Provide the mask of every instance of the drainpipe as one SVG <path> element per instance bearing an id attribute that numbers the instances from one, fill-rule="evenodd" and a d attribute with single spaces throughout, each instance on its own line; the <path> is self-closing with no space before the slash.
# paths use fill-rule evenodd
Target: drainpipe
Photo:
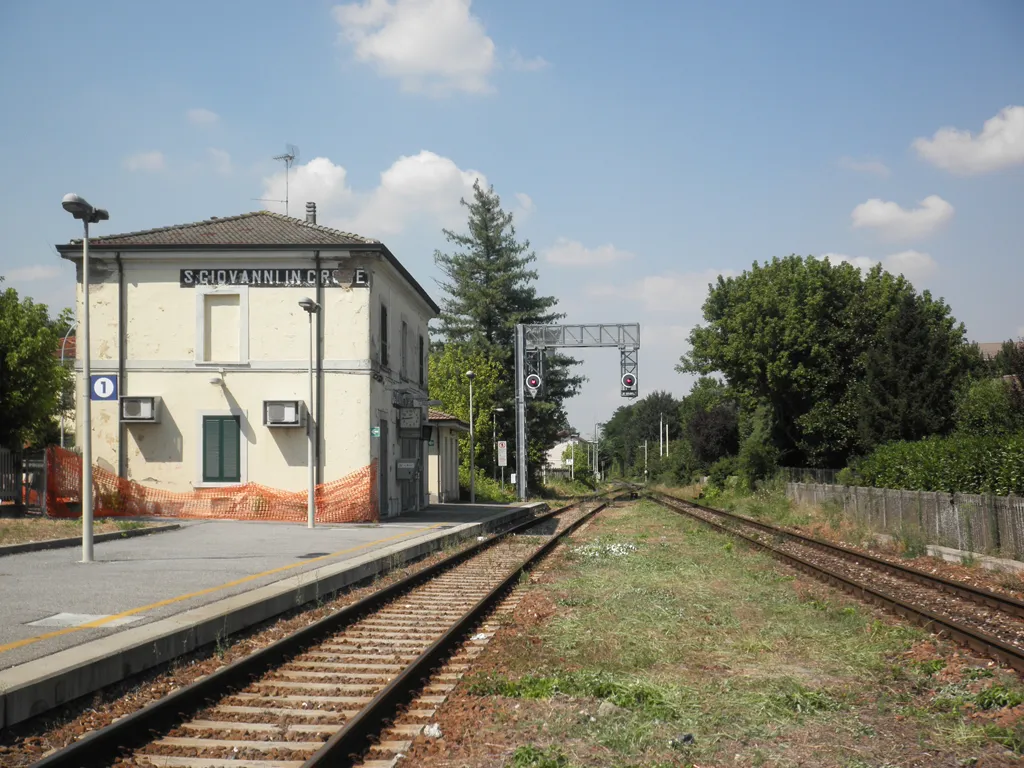
<path id="1" fill-rule="evenodd" d="M 322 309 L 316 313 L 316 337 L 315 348 L 316 356 L 315 387 L 317 392 L 315 407 L 315 449 L 314 453 L 315 465 L 315 483 L 320 486 L 324 481 L 322 449 L 324 408 L 324 382 L 323 369 L 324 315 L 326 310 L 324 302 L 324 287 L 320 278 L 321 274 L 321 256 L 320 251 L 314 251 L 314 264 L 317 283 L 316 292 L 316 300 Z M 307 209 L 307 219 L 309 214 Z"/>
<path id="2" fill-rule="evenodd" d="M 126 439 L 126 426 L 120 419 L 120 397 L 124 396 L 126 379 L 126 350 L 127 316 L 126 284 L 123 264 L 120 252 L 115 252 L 115 260 L 117 265 L 119 286 L 118 295 L 118 358 L 119 362 L 117 416 L 118 430 L 118 476 L 126 479 L 127 472 Z"/>

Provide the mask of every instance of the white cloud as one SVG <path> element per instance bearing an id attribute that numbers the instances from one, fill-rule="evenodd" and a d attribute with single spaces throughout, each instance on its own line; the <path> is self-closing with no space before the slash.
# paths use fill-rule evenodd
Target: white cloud
<path id="1" fill-rule="evenodd" d="M 4 274 L 9 281 L 29 282 L 54 279 L 61 275 L 61 270 L 55 266 L 47 266 L 38 265 L 12 269 Z"/>
<path id="2" fill-rule="evenodd" d="M 356 192 L 348 186 L 346 169 L 325 157 L 316 158 L 303 165 L 293 167 L 290 178 L 290 210 L 293 214 L 304 209 L 305 202 L 317 202 L 320 223 L 376 239 L 398 234 L 422 221 L 432 227 L 457 227 L 465 222 L 466 211 L 460 204 L 460 198 L 472 199 L 474 181 L 478 180 L 483 187 L 487 186 L 486 176 L 476 171 L 461 169 L 450 159 L 425 150 L 413 156 L 402 156 L 381 174 L 379 186 L 367 193 Z M 264 191 L 261 197 L 278 200 L 284 199 L 284 170 L 264 180 Z M 271 209 L 283 211 L 283 205 L 267 204 Z"/>
<path id="3" fill-rule="evenodd" d="M 911 239 L 929 235 L 951 218 L 954 213 L 954 207 L 937 195 L 930 195 L 921 202 L 918 208 L 910 210 L 905 209 L 895 202 L 889 202 L 876 198 L 871 199 L 855 207 L 851 214 L 853 228 L 865 228 L 876 229 L 885 236 L 895 239 Z"/>
<path id="4" fill-rule="evenodd" d="M 851 257 L 844 254 L 833 253 L 832 252 L 821 254 L 821 259 L 827 259 L 833 264 L 841 262 L 848 263 L 861 270 L 868 270 L 875 265 L 879 261 L 866 257 Z"/>
<path id="5" fill-rule="evenodd" d="M 514 194 L 517 204 L 514 213 L 517 220 L 521 221 L 534 212 L 536 208 L 535 204 L 531 197 L 525 193 L 519 192 Z"/>
<path id="6" fill-rule="evenodd" d="M 230 175 L 232 171 L 232 163 L 230 154 L 225 150 L 214 148 L 209 148 L 207 152 L 209 157 L 210 163 L 216 173 L 223 175 Z"/>
<path id="7" fill-rule="evenodd" d="M 587 295 L 596 298 L 639 301 L 644 309 L 655 312 L 674 312 L 681 316 L 697 319 L 701 316 L 703 304 L 708 294 L 708 285 L 716 283 L 720 275 L 727 277 L 736 276 L 736 271 L 707 269 L 700 272 L 646 276 L 632 282 L 611 284 L 603 283 L 587 285 Z"/>
<path id="8" fill-rule="evenodd" d="M 195 125 L 209 125 L 218 123 L 220 119 L 218 114 L 210 110 L 203 108 L 193 108 L 186 111 L 186 117 L 189 122 Z"/>
<path id="9" fill-rule="evenodd" d="M 151 172 L 160 171 L 164 169 L 166 165 L 164 154 L 160 151 L 149 151 L 136 153 L 125 158 L 125 167 L 130 171 L 147 171 Z"/>
<path id="10" fill-rule="evenodd" d="M 885 164 L 878 160 L 858 160 L 848 157 L 842 157 L 839 161 L 839 166 L 847 170 L 875 175 L 884 178 L 890 176 L 890 170 Z"/>
<path id="11" fill-rule="evenodd" d="M 488 78 L 495 66 L 495 43 L 485 32 L 482 22 L 470 12 L 471 0 L 366 0 L 334 7 L 333 16 L 341 28 L 341 38 L 351 45 L 357 60 L 374 66 L 381 75 L 398 79 L 404 90 L 439 95 L 455 91 L 478 93 L 490 91 Z"/>
<path id="12" fill-rule="evenodd" d="M 886 257 L 881 261 L 885 269 L 894 274 L 903 274 L 909 279 L 919 279 L 927 277 L 934 273 L 937 268 L 937 263 L 929 254 L 913 250 L 907 250 Z"/>
<path id="13" fill-rule="evenodd" d="M 542 57 L 538 56 L 528 59 L 524 58 L 517 50 L 513 49 L 510 56 L 509 64 L 512 69 L 516 71 L 529 72 L 534 72 L 542 70 L 549 66 L 549 62 Z"/>
<path id="14" fill-rule="evenodd" d="M 934 273 L 938 265 L 929 254 L 913 250 L 908 250 L 889 255 L 880 260 L 862 256 L 852 257 L 844 254 L 832 253 L 821 254 L 821 259 L 828 258 L 831 263 L 843 262 L 848 263 L 863 271 L 867 271 L 880 263 L 886 271 L 896 275 L 902 274 L 910 280 L 918 280 L 928 277 Z"/>
<path id="15" fill-rule="evenodd" d="M 979 174 L 1024 163 L 1024 106 L 1011 106 L 1003 109 L 995 116 L 985 121 L 981 134 L 974 136 L 968 131 L 949 127 L 939 129 L 931 139 L 917 137 L 911 145 L 924 160 L 942 169 L 961 174 Z"/>
<path id="16" fill-rule="evenodd" d="M 544 250 L 543 254 L 549 263 L 570 266 L 591 266 L 604 265 L 633 258 L 633 253 L 617 248 L 610 243 L 594 248 L 587 248 L 581 242 L 560 237 L 553 245 Z"/>

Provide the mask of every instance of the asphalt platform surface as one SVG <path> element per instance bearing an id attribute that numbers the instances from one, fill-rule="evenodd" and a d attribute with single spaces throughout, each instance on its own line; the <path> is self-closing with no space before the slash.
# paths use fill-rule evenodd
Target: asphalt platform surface
<path id="1" fill-rule="evenodd" d="M 0 670 L 12 667 L 122 630 L 176 614 L 287 578 L 308 573 L 312 580 L 318 568 L 371 553 L 375 550 L 409 542 L 458 526 L 508 516 L 514 506 L 436 505 L 376 524 L 348 525 L 319 525 L 314 529 L 292 523 L 176 520 L 183 528 L 159 534 L 95 544 L 94 563 L 81 563 L 81 547 L 32 552 L 0 557 Z M 116 617 L 99 627 L 79 628 L 81 624 L 107 617 Z"/>

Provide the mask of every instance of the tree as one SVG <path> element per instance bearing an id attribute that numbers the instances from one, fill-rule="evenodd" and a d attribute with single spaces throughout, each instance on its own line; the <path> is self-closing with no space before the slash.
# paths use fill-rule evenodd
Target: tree
<path id="1" fill-rule="evenodd" d="M 485 190 L 476 181 L 473 202 L 460 201 L 468 209 L 467 234 L 443 230 L 446 239 L 454 248 L 452 253 L 435 252 L 435 261 L 445 277 L 439 284 L 444 293 L 439 328 L 444 344 L 463 344 L 481 353 L 503 372 L 495 396 L 497 404 L 506 409 L 499 417 L 502 435 L 514 435 L 515 416 L 513 407 L 515 394 L 514 367 L 514 331 L 516 324 L 550 324 L 565 316 L 554 312 L 557 298 L 538 295 L 535 285 L 538 273 L 529 267 L 536 259 L 528 241 L 517 241 L 512 215 L 502 210 L 499 197 L 492 188 Z M 567 423 L 563 403 L 577 392 L 584 378 L 570 375 L 569 369 L 578 362 L 560 353 L 546 356 L 543 396 L 528 400 L 527 423 L 529 440 L 528 457 L 532 476 L 536 477 L 545 451 L 556 443 L 558 431 Z"/>
<path id="2" fill-rule="evenodd" d="M 764 405 L 769 423 L 759 430 L 779 452 L 782 462 L 807 466 L 843 466 L 850 456 L 889 438 L 913 439 L 952 427 L 955 391 L 971 370 L 972 360 L 963 325 L 955 322 L 946 303 L 915 293 L 911 284 L 876 267 L 865 276 L 851 265 L 795 255 L 754 266 L 737 277 L 717 279 L 702 309 L 706 323 L 690 332 L 691 353 L 681 359 L 679 370 L 708 374 L 721 372 L 747 412 Z"/>
<path id="3" fill-rule="evenodd" d="M 590 460 L 590 446 L 586 443 L 575 441 L 566 446 L 562 454 L 563 463 L 567 464 L 569 460 L 572 460 L 572 474 L 574 478 L 581 481 L 585 480 L 591 475 L 593 470 Z"/>
<path id="4" fill-rule="evenodd" d="M 996 373 L 1004 378 L 1009 388 L 1010 406 L 1016 417 L 1024 420 L 1024 338 L 1015 341 L 1009 340 L 1004 343 L 1002 348 L 993 361 L 993 367 Z"/>
<path id="5" fill-rule="evenodd" d="M 26 443 L 43 443 L 56 434 L 56 418 L 69 372 L 61 365 L 57 356 L 63 335 L 69 326 L 68 311 L 64 311 L 57 319 L 50 319 L 46 305 L 33 302 L 29 297 L 19 301 L 17 292 L 12 287 L 0 292 L 0 445 L 19 449 Z"/>
<path id="6" fill-rule="evenodd" d="M 706 469 L 720 458 L 736 454 L 739 448 L 739 404 L 735 396 L 726 385 L 711 377 L 703 376 L 695 382 L 690 393 L 680 402 L 679 417 L 683 430 L 683 437 L 691 448 L 695 468 Z"/>
<path id="7" fill-rule="evenodd" d="M 431 397 L 443 403 L 442 410 L 465 421 L 470 422 L 469 399 L 469 380 L 464 374 L 471 369 L 475 375 L 473 382 L 473 411 L 474 445 L 477 467 L 490 466 L 493 459 L 491 414 L 502 373 L 499 367 L 480 350 L 461 344 L 450 343 L 431 351 L 428 370 L 428 385 Z M 469 439 L 461 440 L 459 449 L 460 463 L 469 469 Z"/>

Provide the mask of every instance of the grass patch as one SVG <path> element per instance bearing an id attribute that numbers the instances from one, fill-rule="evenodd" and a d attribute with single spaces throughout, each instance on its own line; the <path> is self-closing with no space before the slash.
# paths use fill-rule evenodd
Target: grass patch
<path id="1" fill-rule="evenodd" d="M 547 699 L 559 694 L 575 698 L 594 698 L 609 702 L 624 709 L 639 711 L 650 717 L 675 720 L 681 716 L 681 710 L 676 703 L 677 692 L 670 687 L 655 685 L 640 679 L 624 679 L 599 671 L 563 672 L 549 676 L 528 675 L 515 680 L 491 674 L 470 678 L 467 691 L 475 695 L 498 695 L 510 698 Z"/>
<path id="2" fill-rule="evenodd" d="M 566 768 L 570 765 L 568 757 L 560 749 L 552 747 L 542 749 L 532 745 L 525 745 L 517 748 L 511 758 L 511 768 Z"/>
<path id="3" fill-rule="evenodd" d="M 607 510 L 588 530 L 589 541 L 566 549 L 555 579 L 531 586 L 532 597 L 558 606 L 549 619 L 503 638 L 500 669 L 466 678 L 470 695 L 517 698 L 518 720 L 502 723 L 505 728 L 523 728 L 526 742 L 534 743 L 538 722 L 567 765 L 674 765 L 726 760 L 733 764 L 849 764 L 854 755 L 961 751 L 1017 742 L 1017 730 L 969 723 L 964 711 L 992 712 L 1024 702 L 1022 688 L 996 680 L 979 691 L 977 680 L 931 694 L 946 664 L 942 660 L 904 661 L 904 654 L 928 635 L 913 626 L 879 620 L 871 610 L 836 593 L 796 579 L 767 555 L 644 500 L 632 506 Z M 778 521 L 797 514 L 771 490 L 748 500 L 739 512 Z M 542 746 L 521 747 L 524 761 L 549 759 Z"/>
<path id="4" fill-rule="evenodd" d="M 80 537 L 82 533 L 82 524 L 80 519 L 56 520 L 45 518 L 0 518 L 0 545 L 10 545 L 49 540 Z M 116 519 L 94 520 L 94 533 L 121 532 L 149 527 L 150 523 Z"/>

